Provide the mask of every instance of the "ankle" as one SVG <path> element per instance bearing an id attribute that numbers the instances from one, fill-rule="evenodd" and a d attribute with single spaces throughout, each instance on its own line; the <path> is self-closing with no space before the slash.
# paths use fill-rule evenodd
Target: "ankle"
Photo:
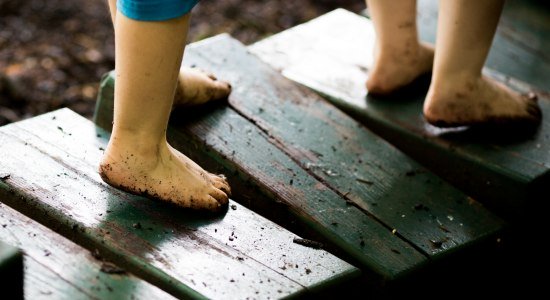
<path id="1" fill-rule="evenodd" d="M 145 141 L 132 138 L 119 138 L 113 135 L 110 140 L 101 162 L 102 166 L 106 164 L 115 165 L 127 165 L 138 166 L 144 170 L 148 169 L 151 170 L 155 168 L 164 157 L 169 154 L 169 149 L 165 140 L 159 143 L 145 142 Z"/>
<path id="2" fill-rule="evenodd" d="M 444 74 L 438 73 L 434 74 L 430 87 L 429 95 L 433 98 L 437 98 L 458 97 L 458 98 L 465 97 L 474 93 L 478 90 L 483 83 L 483 77 L 479 74 L 473 74 L 465 72 L 457 72 L 449 74 Z"/>

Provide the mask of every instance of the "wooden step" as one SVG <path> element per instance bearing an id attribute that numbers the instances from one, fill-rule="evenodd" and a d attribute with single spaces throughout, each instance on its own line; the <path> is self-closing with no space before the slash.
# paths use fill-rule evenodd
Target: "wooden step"
<path id="1" fill-rule="evenodd" d="M 0 169 L 5 174 L 0 182 L 0 199 L 35 220 L 51 228 L 88 249 L 98 249 L 104 257 L 178 298 L 276 298 L 298 295 L 319 290 L 358 275 L 357 269 L 322 250 L 310 248 L 293 242 L 296 236 L 239 204 L 232 201 L 226 215 L 204 216 L 122 192 L 103 183 L 96 170 L 108 138 L 108 134 L 68 109 L 63 109 L 0 128 Z"/>
<path id="2" fill-rule="evenodd" d="M 94 255 L 89 251 L 77 245 L 58 234 L 5 205 L 0 204 L 0 239 L 21 248 L 24 253 L 24 295 L 25 299 L 38 299 L 42 298 L 61 299 L 172 299 L 173 297 L 148 283 L 138 278 L 109 262 L 102 261 L 99 251 Z M 18 273 L 10 273 L 12 277 Z"/>
<path id="3" fill-rule="evenodd" d="M 0 280 L 2 283 L 2 293 L 4 297 L 8 297 L 11 299 L 23 299 L 23 256 L 20 250 L 9 243 L 10 241 L 6 240 L 0 234 Z M 5 228 L 5 223 L 1 222 L 0 223 Z M 2 216 L 0 212 L 0 221 Z M 0 232 L 2 232 L 2 228 L 0 228 Z"/>
<path id="4" fill-rule="evenodd" d="M 229 81 L 233 87 L 228 106 L 212 106 L 200 110 L 176 111 L 171 120 L 168 138 L 174 146 L 210 170 L 228 174 L 234 197 L 244 204 L 282 224 L 297 223 L 296 229 L 306 233 L 312 232 L 367 270 L 371 270 L 387 279 L 400 277 L 439 257 L 446 257 L 457 250 L 478 243 L 502 230 L 502 222 L 474 201 L 429 172 L 327 102 L 307 89 L 294 84 L 250 54 L 242 44 L 225 34 L 187 47 L 184 63 L 214 72 L 218 77 Z M 114 75 L 110 74 L 103 81 L 95 120 L 98 125 L 110 129 L 112 118 Z M 251 191 L 258 196 L 250 199 Z"/>
<path id="5" fill-rule="evenodd" d="M 550 121 L 545 117 L 540 129 L 532 138 L 520 141 L 508 142 L 477 135 L 466 128 L 447 130 L 439 129 L 426 123 L 422 115 L 422 105 L 426 90 L 389 101 L 368 96 L 365 85 L 370 66 L 375 35 L 371 21 L 347 11 L 339 9 L 307 23 L 278 34 L 251 46 L 249 50 L 280 71 L 287 77 L 309 87 L 326 96 L 330 101 L 429 168 L 473 197 L 480 200 L 503 213 L 511 215 L 522 214 L 529 210 L 536 210 L 536 205 L 548 193 L 550 185 Z M 487 68 L 486 73 L 516 89 L 525 92 L 532 89 L 529 85 L 508 78 Z M 548 93 L 539 93 L 539 102 L 545 116 L 550 115 L 550 101 Z"/>

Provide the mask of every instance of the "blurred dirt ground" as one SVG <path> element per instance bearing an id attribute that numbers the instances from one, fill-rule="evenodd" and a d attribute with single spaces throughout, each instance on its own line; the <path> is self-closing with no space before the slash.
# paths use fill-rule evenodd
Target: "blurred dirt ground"
<path id="1" fill-rule="evenodd" d="M 62 107 L 68 107 L 89 118 L 93 113 L 99 80 L 102 74 L 114 68 L 114 49 L 113 32 L 108 10 L 105 0 L 0 0 L 0 126 Z M 223 32 L 228 32 L 244 43 L 248 44 L 285 29 L 304 22 L 338 7 L 342 7 L 357 12 L 364 8 L 364 1 L 356 0 L 202 0 L 193 12 L 192 23 L 189 35 L 189 42 L 196 41 Z"/>

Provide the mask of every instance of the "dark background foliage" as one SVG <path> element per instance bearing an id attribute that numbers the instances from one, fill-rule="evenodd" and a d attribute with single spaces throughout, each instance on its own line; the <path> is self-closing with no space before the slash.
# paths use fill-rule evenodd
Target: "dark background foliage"
<path id="1" fill-rule="evenodd" d="M 113 32 L 106 0 L 0 0 L 0 125 L 5 124 L 63 107 L 68 107 L 89 118 L 93 113 L 98 85 L 101 75 L 114 68 L 114 47 Z M 290 27 L 304 22 L 338 7 L 342 7 L 357 12 L 364 8 L 364 1 L 357 0 L 202 0 L 193 12 L 192 23 L 189 35 L 189 42 L 195 41 L 227 31 L 246 45 Z"/>

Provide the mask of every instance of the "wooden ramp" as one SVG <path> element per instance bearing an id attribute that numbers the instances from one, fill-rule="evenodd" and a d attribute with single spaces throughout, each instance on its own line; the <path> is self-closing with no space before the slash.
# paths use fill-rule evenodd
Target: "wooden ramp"
<path id="1" fill-rule="evenodd" d="M 317 91 L 346 112 L 423 164 L 476 199 L 480 200 L 502 213 L 513 215 L 525 213 L 527 209 L 536 211 L 550 190 L 550 100 L 548 92 L 539 92 L 539 100 L 544 116 L 540 130 L 530 139 L 510 141 L 473 132 L 467 128 L 444 130 L 432 126 L 423 121 L 422 106 L 426 89 L 390 100 L 377 99 L 368 95 L 365 85 L 371 61 L 375 35 L 371 21 L 347 11 L 339 9 L 307 23 L 280 33 L 249 47 L 250 51 L 291 79 Z M 526 51 L 521 42 L 500 32 L 496 41 L 503 41 L 490 62 L 494 63 L 513 63 L 514 59 L 512 54 L 521 55 Z M 503 74 L 487 69 L 487 74 L 522 92 L 537 89 Z M 549 61 L 547 55 L 538 55 L 537 59 L 541 61 L 541 67 L 532 76 L 544 71 L 547 79 L 550 72 L 545 66 Z M 535 36 L 545 45 L 550 34 L 550 25 L 544 32 Z M 420 12 L 421 18 L 433 18 L 429 10 Z M 515 45 L 514 51 L 510 52 L 510 44 Z M 545 53 L 546 48 L 542 47 L 538 51 Z M 531 78 L 527 71 L 522 75 Z M 542 19 L 547 25 L 550 19 Z M 550 88 L 546 80 L 546 89 Z M 528 50 L 533 57 L 533 50 Z"/>
<path id="2" fill-rule="evenodd" d="M 431 173 L 312 92 L 291 82 L 250 54 L 242 44 L 225 34 L 187 47 L 184 63 L 214 72 L 218 77 L 228 81 L 234 86 L 227 105 L 214 106 L 198 110 L 174 112 L 168 133 L 170 142 L 177 148 L 210 170 L 228 175 L 235 199 L 277 222 L 325 243 L 327 248 L 353 261 L 360 267 L 385 279 L 394 279 L 419 270 L 423 266 L 493 237 L 502 230 L 503 223 L 479 204 Z M 114 75 L 110 74 L 103 79 L 95 122 L 110 131 L 112 118 Z"/>
<path id="3" fill-rule="evenodd" d="M 98 250 L 100 255 L 178 298 L 202 298 L 233 299 L 256 298 L 263 299 L 296 296 L 318 291 L 358 275 L 357 269 L 323 250 L 310 248 L 293 242 L 297 236 L 232 201 L 226 214 L 214 217 L 200 215 L 119 191 L 102 182 L 96 170 L 98 162 L 107 143 L 108 134 L 68 109 L 64 109 L 0 128 L 0 179 L 0 199 L 10 206 L 90 250 Z M 52 260 L 60 255 L 51 243 L 60 241 L 40 238 L 26 237 L 28 230 L 44 231 L 24 224 L 28 221 L 14 220 L 21 229 L 12 229 L 8 215 L 8 222 L 0 238 L 11 236 L 10 230 L 18 235 L 12 239 L 25 249 L 30 242 L 33 253 L 51 245 Z M 76 273 L 78 283 L 86 292 L 94 288 L 95 283 L 84 282 L 89 273 L 98 271 L 92 264 L 86 272 L 77 265 L 66 270 Z M 89 261 L 89 256 L 76 249 L 75 257 L 67 257 L 68 261 L 84 259 Z M 130 286 L 133 279 L 125 279 Z"/>

